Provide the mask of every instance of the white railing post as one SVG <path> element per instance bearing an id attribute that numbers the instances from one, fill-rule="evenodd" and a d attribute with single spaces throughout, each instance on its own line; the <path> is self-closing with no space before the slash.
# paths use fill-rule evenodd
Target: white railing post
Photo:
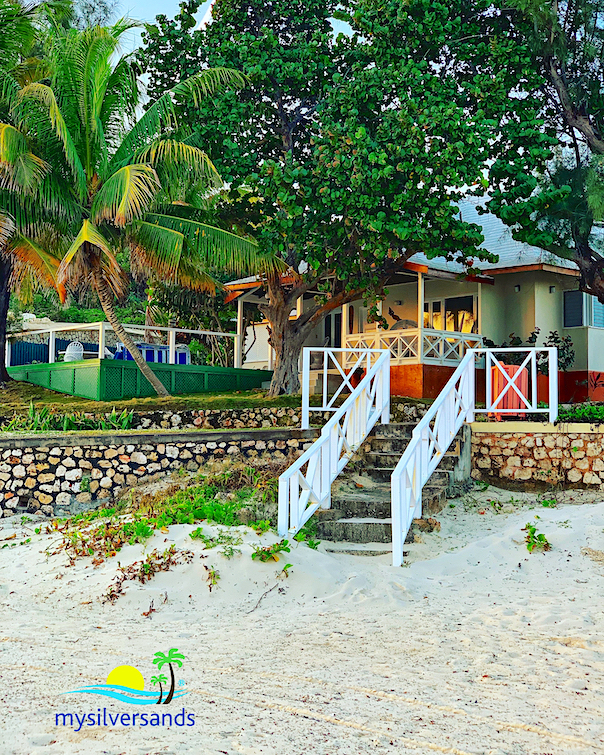
<path id="1" fill-rule="evenodd" d="M 11 365 L 12 347 L 12 343 L 11 339 L 7 335 L 5 343 L 5 364 L 6 368 L 10 367 Z"/>
<path id="2" fill-rule="evenodd" d="M 168 364 L 172 365 L 176 364 L 176 331 L 173 327 L 168 330 Z"/>
<path id="3" fill-rule="evenodd" d="M 467 418 L 467 422 L 470 423 L 474 422 L 475 416 L 474 412 L 476 400 L 475 395 L 476 368 L 475 357 L 475 351 L 470 349 L 467 353 L 472 354 L 472 359 L 468 366 L 467 373 L 467 378 L 465 387 L 466 395 L 465 395 L 469 408 Z"/>
<path id="4" fill-rule="evenodd" d="M 98 326 L 98 358 L 103 359 L 105 355 L 106 333 L 106 326 L 105 322 L 100 322 Z"/>
<path id="5" fill-rule="evenodd" d="M 402 522 L 403 505 L 397 505 L 393 505 L 391 514 L 392 524 L 392 552 L 393 566 L 398 567 L 402 566 L 403 560 L 403 549 L 406 532 Z M 400 501 L 402 504 L 403 498 L 403 488 L 401 476 L 392 479 L 391 483 L 392 487 L 392 500 Z"/>
<path id="6" fill-rule="evenodd" d="M 279 536 L 284 537 L 288 534 L 289 524 L 289 490 L 290 482 L 288 478 L 281 476 L 278 482 L 278 532 Z"/>
<path id="7" fill-rule="evenodd" d="M 549 377 L 548 383 L 549 391 L 548 399 L 549 409 L 549 419 L 550 423 L 554 423 L 557 419 L 558 415 L 558 367 L 557 348 L 551 346 L 548 350 L 548 367 Z"/>
<path id="8" fill-rule="evenodd" d="M 302 393 L 301 416 L 301 429 L 305 430 L 309 428 L 310 424 L 309 418 L 310 414 L 309 406 L 310 386 L 310 354 L 311 350 L 308 348 L 304 348 L 302 355 Z"/>
<path id="9" fill-rule="evenodd" d="M 54 364 L 56 360 L 56 331 L 52 329 L 49 332 L 49 364 Z"/>
<path id="10" fill-rule="evenodd" d="M 244 335 L 243 331 L 244 317 L 244 306 L 243 297 L 240 296 L 237 303 L 236 335 L 234 342 L 234 368 L 241 368 L 243 363 L 243 345 Z"/>
<path id="11" fill-rule="evenodd" d="M 390 364 L 389 363 L 385 363 L 380 375 L 380 381 L 379 386 L 380 394 L 379 403 L 383 403 L 384 408 L 380 420 L 382 424 L 389 424 L 390 418 Z"/>

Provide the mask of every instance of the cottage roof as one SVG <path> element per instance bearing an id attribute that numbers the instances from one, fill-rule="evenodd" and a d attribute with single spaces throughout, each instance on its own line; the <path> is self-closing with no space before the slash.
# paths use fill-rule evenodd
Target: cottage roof
<path id="1" fill-rule="evenodd" d="M 484 198 L 460 203 L 461 214 L 464 221 L 475 223 L 481 226 L 484 237 L 481 247 L 498 256 L 499 260 L 495 263 L 476 260 L 475 267 L 486 273 L 491 273 L 508 268 L 528 267 L 538 265 L 549 265 L 574 271 L 578 268 L 572 261 L 561 258 L 545 250 L 515 240 L 512 235 L 512 230 L 494 215 L 489 213 L 480 216 L 476 208 L 484 203 Z M 410 257 L 411 262 L 426 265 L 432 269 L 455 273 L 463 273 L 464 267 L 460 263 L 449 261 L 442 257 L 436 257 L 429 259 L 423 252 Z"/>

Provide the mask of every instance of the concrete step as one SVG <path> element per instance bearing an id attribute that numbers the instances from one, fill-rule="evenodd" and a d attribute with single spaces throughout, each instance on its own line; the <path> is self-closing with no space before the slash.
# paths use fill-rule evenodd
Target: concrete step
<path id="1" fill-rule="evenodd" d="M 376 482 L 385 483 L 389 484 L 394 467 L 368 466 L 362 470 L 362 474 L 366 475 Z M 433 481 L 435 484 L 441 482 L 445 485 L 449 485 L 450 475 L 450 470 L 442 469 L 439 466 L 430 479 L 427 484 L 430 485 Z"/>
<path id="2" fill-rule="evenodd" d="M 392 539 L 391 519 L 380 519 L 367 517 L 365 518 L 350 518 L 324 521 L 321 517 L 317 523 L 317 536 L 319 540 L 341 541 L 357 543 L 391 543 Z"/>
<path id="3" fill-rule="evenodd" d="M 391 423 L 387 425 L 378 424 L 374 428 L 370 436 L 372 438 L 394 438 L 399 439 L 410 438 L 413 431 L 417 424 L 417 422 L 406 422 L 404 423 Z"/>
<path id="4" fill-rule="evenodd" d="M 391 557 L 392 551 L 391 545 L 383 543 L 353 543 L 347 542 L 343 543 L 335 542 L 329 542 L 324 545 L 326 552 L 341 555 L 347 555 L 371 557 L 382 556 L 386 555 Z M 403 555 L 407 555 L 408 551 L 403 550 Z"/>
<path id="5" fill-rule="evenodd" d="M 397 465 L 403 453 L 378 450 L 377 452 L 373 450 L 365 454 L 365 462 L 368 468 L 390 468 L 394 469 Z M 454 467 L 458 458 L 456 454 L 447 452 L 438 465 L 438 469 L 445 470 L 452 470 Z"/>

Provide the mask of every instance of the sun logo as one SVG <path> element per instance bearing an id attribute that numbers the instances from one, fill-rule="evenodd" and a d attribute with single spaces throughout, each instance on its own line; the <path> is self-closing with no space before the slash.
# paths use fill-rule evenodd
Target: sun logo
<path id="1" fill-rule="evenodd" d="M 156 652 L 152 663 L 157 666 L 157 672 L 167 666 L 169 671 L 170 679 L 163 673 L 152 676 L 149 683 L 155 687 L 159 686 L 159 696 L 156 690 L 145 690 L 145 680 L 142 673 L 135 667 L 130 665 L 121 665 L 113 669 L 106 678 L 106 684 L 90 685 L 64 694 L 84 693 L 100 695 L 137 705 L 158 704 L 169 704 L 173 700 L 189 693 L 185 691 L 175 692 L 175 682 L 174 667 L 182 668 L 185 657 L 177 648 L 171 648 L 168 653 Z M 185 681 L 179 680 L 179 687 L 185 686 Z M 163 695 L 169 680 L 169 687 Z"/>

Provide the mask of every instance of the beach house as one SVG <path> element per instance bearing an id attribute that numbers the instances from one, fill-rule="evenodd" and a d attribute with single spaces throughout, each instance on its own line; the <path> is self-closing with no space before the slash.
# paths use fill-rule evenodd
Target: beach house
<path id="1" fill-rule="evenodd" d="M 429 258 L 424 254 L 415 254 L 390 282 L 381 309 L 390 327 L 383 329 L 367 321 L 367 309 L 360 299 L 335 310 L 316 326 L 304 345 L 312 346 L 389 348 L 391 352 L 391 384 L 392 394 L 431 399 L 437 395 L 468 349 L 478 346 L 487 339 L 499 345 L 513 333 L 525 340 L 536 327 L 541 331 L 536 345 L 542 345 L 552 331 L 571 337 L 575 354 L 573 366 L 559 376 L 560 401 L 604 400 L 604 306 L 594 298 L 578 291 L 579 273 L 574 263 L 537 248 L 515 241 L 509 229 L 494 215 L 479 215 L 475 204 L 464 203 L 461 211 L 465 220 L 481 224 L 485 239 L 482 246 L 499 257 L 496 263 L 476 262 L 479 275 L 467 276 L 461 264 L 439 257 Z M 272 369 L 274 356 L 268 341 L 268 322 L 259 322 L 246 328 L 243 348 L 245 368 Z M 245 307 L 257 307 L 266 294 L 256 278 L 248 278 L 227 284 L 229 300 L 238 301 L 238 327 L 243 332 Z M 290 317 L 295 318 L 310 304 L 316 292 L 309 291 L 298 302 Z"/>

